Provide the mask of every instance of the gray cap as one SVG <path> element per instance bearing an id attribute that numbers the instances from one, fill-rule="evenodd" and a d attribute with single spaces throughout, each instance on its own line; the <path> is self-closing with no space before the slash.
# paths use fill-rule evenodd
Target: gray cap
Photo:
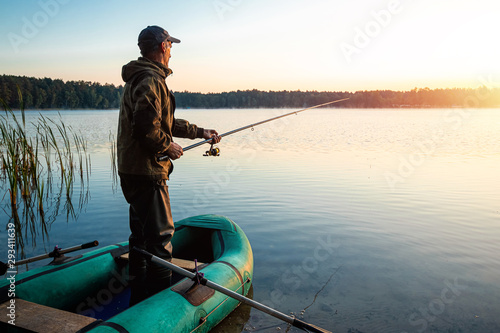
<path id="1" fill-rule="evenodd" d="M 158 26 L 148 26 L 147 28 L 143 29 L 139 35 L 138 40 L 138 44 L 141 49 L 150 47 L 154 45 L 159 44 L 167 40 L 173 43 L 180 43 L 180 40 L 169 35 L 167 31 L 162 28 Z"/>

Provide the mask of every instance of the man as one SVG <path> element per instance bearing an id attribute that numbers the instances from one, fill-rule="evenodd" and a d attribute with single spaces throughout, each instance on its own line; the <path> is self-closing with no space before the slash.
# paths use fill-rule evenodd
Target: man
<path id="1" fill-rule="evenodd" d="M 172 72 L 168 65 L 171 54 L 172 43 L 179 43 L 181 41 L 169 35 L 167 31 L 157 26 L 148 26 L 139 34 L 138 43 L 142 57 L 123 66 L 122 78 L 126 82 L 120 108 L 117 143 L 118 153 L 118 167 L 123 193 L 130 206 L 129 214 L 131 234 L 129 240 L 129 246 L 142 248 L 166 260 L 171 260 L 172 248 L 170 241 L 174 233 L 174 227 L 171 213 L 168 189 L 166 182 L 173 168 L 171 160 L 179 159 L 183 154 L 182 147 L 173 141 L 173 137 L 213 139 L 214 143 L 219 142 L 220 138 L 215 130 L 204 129 L 181 119 L 174 119 L 175 99 L 164 81 Z M 134 252 L 129 252 L 131 296 L 130 305 L 135 304 L 170 285 L 171 271 L 162 267 L 147 263 L 144 258 Z M 170 157 L 159 162 L 158 158 L 165 155 Z"/>

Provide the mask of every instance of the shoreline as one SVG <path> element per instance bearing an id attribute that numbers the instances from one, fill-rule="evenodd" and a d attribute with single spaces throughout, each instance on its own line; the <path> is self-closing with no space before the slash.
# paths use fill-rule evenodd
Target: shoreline
<path id="1" fill-rule="evenodd" d="M 404 106 L 382 107 L 322 107 L 317 109 L 326 109 L 367 110 L 386 110 L 391 109 L 398 110 L 396 109 L 405 110 L 426 109 L 430 110 L 435 109 L 500 109 L 500 105 L 497 106 L 481 107 L 453 106 L 444 106 L 440 107 L 436 106 Z M 279 108 L 275 107 L 245 107 L 237 108 L 233 107 L 219 108 L 206 108 L 192 107 L 184 108 L 180 107 L 175 110 L 258 110 L 273 109 L 277 110 L 281 109 L 285 110 L 298 109 L 293 107 L 283 107 Z M 113 108 L 108 109 L 92 108 L 74 108 L 70 109 L 50 108 L 45 109 L 24 109 L 25 112 L 33 112 L 56 111 L 119 111 L 119 109 Z M 12 109 L 10 110 L 5 110 L 2 112 L 13 111 L 18 112 L 23 110 L 19 109 Z M 309 107 L 307 106 L 303 108 Z"/>

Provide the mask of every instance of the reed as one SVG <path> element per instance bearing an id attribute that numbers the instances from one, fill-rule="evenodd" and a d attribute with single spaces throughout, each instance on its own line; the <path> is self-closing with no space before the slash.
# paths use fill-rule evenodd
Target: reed
<path id="1" fill-rule="evenodd" d="M 21 107 L 20 114 L 15 112 L 0 98 L 0 103 L 3 107 L 5 112 L 0 117 L 0 201 L 4 210 L 9 216 L 9 221 L 13 221 L 16 227 L 16 245 L 22 256 L 24 255 L 24 246 L 30 241 L 35 248 L 37 236 L 41 236 L 44 241 L 48 236 L 48 230 L 55 219 L 61 212 L 61 203 L 65 211 L 67 220 L 77 218 L 77 213 L 86 203 L 89 197 L 88 186 L 91 165 L 90 156 L 87 151 L 87 144 L 83 136 L 75 132 L 72 128 L 65 125 L 61 117 L 56 121 L 39 114 L 37 121 L 26 125 L 26 115 L 21 91 L 17 88 Z M 75 183 L 79 183 L 80 193 L 79 205 L 76 211 L 73 205 L 73 190 Z"/>
<path id="2" fill-rule="evenodd" d="M 112 186 L 113 191 L 116 193 L 118 187 L 119 181 L 118 171 L 117 160 L 117 143 L 114 137 L 114 135 L 110 130 L 109 137 L 109 144 L 111 168 Z"/>

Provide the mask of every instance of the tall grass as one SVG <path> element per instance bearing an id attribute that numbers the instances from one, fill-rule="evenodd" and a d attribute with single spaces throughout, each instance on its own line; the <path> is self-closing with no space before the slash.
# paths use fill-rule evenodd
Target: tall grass
<path id="1" fill-rule="evenodd" d="M 0 117 L 0 202 L 3 209 L 15 225 L 16 235 L 16 245 L 22 256 L 24 256 L 24 246 L 31 240 L 32 246 L 36 247 L 36 239 L 40 234 L 44 241 L 48 236 L 48 231 L 52 223 L 60 213 L 65 212 L 68 220 L 77 218 L 77 213 L 86 203 L 89 196 L 88 185 L 91 165 L 90 156 L 87 152 L 87 143 L 82 136 L 74 132 L 72 128 L 65 125 L 61 117 L 57 121 L 46 117 L 40 114 L 36 122 L 27 125 L 22 95 L 18 88 L 19 98 L 21 102 L 21 112 L 14 112 L 0 97 L 0 102 L 3 106 L 5 112 Z M 79 186 L 80 192 L 78 205 L 76 211 L 72 201 L 74 197 L 73 191 L 75 183 Z"/>
<path id="2" fill-rule="evenodd" d="M 118 169 L 117 160 L 117 143 L 112 132 L 110 130 L 109 137 L 109 146 L 110 156 L 111 168 L 112 186 L 113 192 L 116 193 L 118 187 L 119 181 Z"/>

